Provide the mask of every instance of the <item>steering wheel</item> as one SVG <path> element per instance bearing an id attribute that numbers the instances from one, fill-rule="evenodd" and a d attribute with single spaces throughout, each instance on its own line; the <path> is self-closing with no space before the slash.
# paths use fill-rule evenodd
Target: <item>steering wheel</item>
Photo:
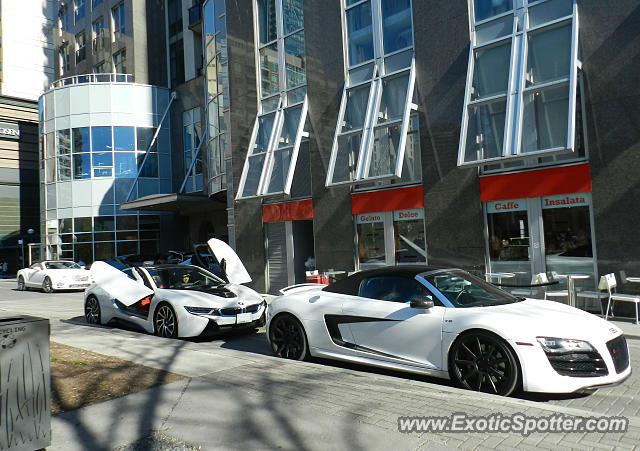
<path id="1" fill-rule="evenodd" d="M 471 294 L 468 289 L 468 287 L 464 287 L 457 295 L 456 297 L 456 301 L 457 303 L 462 305 L 466 305 L 474 301 L 475 300 Z"/>

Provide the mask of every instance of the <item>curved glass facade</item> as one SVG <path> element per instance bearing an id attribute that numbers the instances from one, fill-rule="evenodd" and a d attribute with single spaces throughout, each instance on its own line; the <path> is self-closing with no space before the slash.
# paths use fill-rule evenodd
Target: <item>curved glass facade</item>
<path id="1" fill-rule="evenodd" d="M 169 101 L 169 93 L 167 89 L 152 86 L 113 82 L 99 82 L 95 79 L 88 82 L 58 84 L 43 95 L 41 105 L 44 122 L 42 129 L 43 184 L 45 192 L 42 232 L 48 258 L 67 258 L 88 263 L 118 255 L 138 253 L 155 254 L 159 251 L 160 214 L 150 213 L 120 210 L 119 204 L 149 195 L 172 192 L 169 127 L 167 116 L 152 147 L 152 139 Z"/>

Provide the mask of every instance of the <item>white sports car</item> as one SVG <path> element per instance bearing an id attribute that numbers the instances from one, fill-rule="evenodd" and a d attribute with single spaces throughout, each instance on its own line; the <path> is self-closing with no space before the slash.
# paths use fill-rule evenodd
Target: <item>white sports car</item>
<path id="1" fill-rule="evenodd" d="M 594 315 L 557 302 L 516 297 L 460 269 L 436 269 L 425 266 L 399 266 L 360 272 L 327 286 L 294 286 L 281 291 L 285 294 L 272 301 L 267 316 L 267 335 L 274 354 L 279 357 L 303 360 L 307 355 L 336 359 L 450 379 L 463 388 L 509 396 L 516 389 L 533 392 L 562 393 L 591 390 L 621 382 L 631 374 L 628 348 L 621 329 Z"/>
<path id="2" fill-rule="evenodd" d="M 212 239 L 208 243 L 216 248 L 216 253 L 229 281 L 227 282 L 210 272 L 197 266 L 172 264 L 129 268 L 120 270 L 104 262 L 94 262 L 91 268 L 96 283 L 85 291 L 85 321 L 94 324 L 106 324 L 115 320 L 123 321 L 141 328 L 146 332 L 169 338 L 205 336 L 229 329 L 242 328 L 256 328 L 264 324 L 266 304 L 262 296 L 253 290 L 240 284 L 250 282 L 251 278 L 235 253 L 226 243 Z"/>
<path id="3" fill-rule="evenodd" d="M 37 262 L 26 268 L 20 269 L 17 274 L 17 286 L 18 290 L 22 291 L 28 288 L 40 288 L 47 293 L 51 293 L 56 290 L 65 290 L 84 289 L 92 283 L 90 272 L 73 261 L 52 261 Z"/>

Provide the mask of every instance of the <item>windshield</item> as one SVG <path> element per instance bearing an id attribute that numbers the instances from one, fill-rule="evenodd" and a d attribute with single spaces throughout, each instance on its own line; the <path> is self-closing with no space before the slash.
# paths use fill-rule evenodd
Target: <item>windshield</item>
<path id="1" fill-rule="evenodd" d="M 217 286 L 224 283 L 213 275 L 197 267 L 183 266 L 179 267 L 161 268 L 148 268 L 147 270 L 158 288 L 175 289 L 191 289 L 199 287 Z"/>
<path id="2" fill-rule="evenodd" d="M 77 263 L 68 261 L 54 261 L 52 262 L 48 262 L 44 263 L 45 268 L 48 269 L 81 269 L 81 268 Z"/>
<path id="3" fill-rule="evenodd" d="M 517 302 L 521 299 L 486 282 L 482 279 L 461 270 L 449 270 L 422 274 L 420 275 L 435 287 L 456 307 L 479 307 L 508 304 Z"/>

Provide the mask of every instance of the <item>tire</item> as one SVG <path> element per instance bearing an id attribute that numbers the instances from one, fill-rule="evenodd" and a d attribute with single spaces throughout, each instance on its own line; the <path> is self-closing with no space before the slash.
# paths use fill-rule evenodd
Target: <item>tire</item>
<path id="1" fill-rule="evenodd" d="M 48 276 L 43 280 L 42 287 L 43 292 L 48 293 L 53 293 L 53 289 L 51 280 Z"/>
<path id="2" fill-rule="evenodd" d="M 269 341 L 274 355 L 281 358 L 296 360 L 306 360 L 309 354 L 307 337 L 303 326 L 293 315 L 287 314 L 279 314 L 271 323 L 269 329 Z"/>
<path id="3" fill-rule="evenodd" d="M 18 279 L 17 283 L 17 287 L 18 291 L 24 291 L 26 290 L 26 286 L 25 281 L 23 276 L 19 276 Z"/>
<path id="4" fill-rule="evenodd" d="M 483 331 L 472 331 L 461 336 L 455 341 L 449 352 L 449 373 L 452 380 L 459 386 L 466 389 L 507 396 L 511 395 L 518 385 L 520 374 L 518 363 L 514 353 L 511 348 L 505 341 L 493 334 Z"/>
<path id="5" fill-rule="evenodd" d="M 85 308 L 84 306 L 85 315 L 85 319 L 87 323 L 92 324 L 101 324 L 101 312 L 100 305 L 98 299 L 94 296 L 89 296 L 85 302 Z"/>
<path id="6" fill-rule="evenodd" d="M 173 308 L 168 303 L 164 302 L 158 305 L 154 313 L 154 333 L 160 337 L 171 338 L 178 338 L 178 324 L 177 317 Z"/>

